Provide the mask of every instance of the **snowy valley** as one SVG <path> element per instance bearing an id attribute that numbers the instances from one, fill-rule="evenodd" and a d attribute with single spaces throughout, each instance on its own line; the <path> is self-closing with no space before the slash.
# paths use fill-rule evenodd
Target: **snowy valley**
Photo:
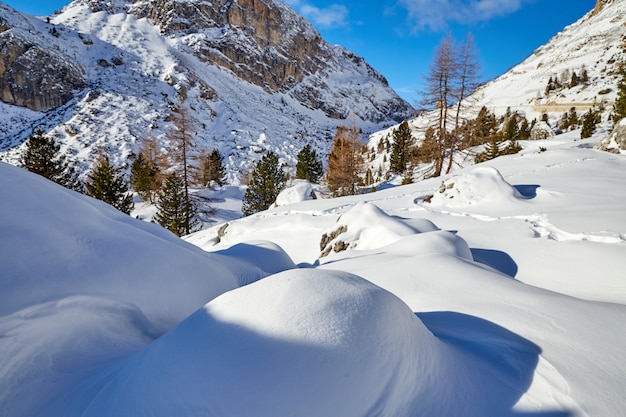
<path id="1" fill-rule="evenodd" d="M 292 164 L 299 148 L 298 129 L 319 128 L 316 143 L 322 147 L 339 120 L 303 105 L 293 90 L 271 93 L 216 65 L 206 65 L 187 48 L 213 53 L 211 36 L 239 36 L 206 30 L 197 36 L 183 33 L 189 22 L 159 16 L 166 38 L 150 20 L 149 1 L 106 2 L 79 0 L 52 19 L 71 42 L 58 51 L 61 57 L 81 57 L 89 89 L 56 109 L 40 112 L 0 102 L 3 160 L 15 163 L 31 126 L 38 126 L 62 141 L 64 150 L 86 169 L 98 148 L 111 150 L 112 159 L 121 164 L 136 148 L 147 127 L 164 140 L 170 101 L 184 85 L 195 115 L 211 114 L 198 134 L 225 153 L 231 182 L 210 192 L 215 211 L 204 229 L 180 238 L 150 221 L 155 207 L 137 201 L 132 216 L 3 161 L 0 167 L 0 417 L 180 416 L 503 417 L 618 417 L 626 411 L 626 215 L 626 151 L 604 152 L 593 147 L 609 137 L 609 113 L 617 95 L 615 62 L 623 61 L 626 2 L 615 0 L 571 26 L 518 67 L 481 88 L 473 100 L 501 115 L 503 105 L 537 120 L 545 111 L 552 126 L 573 103 L 605 107 L 594 135 L 582 140 L 580 127 L 542 140 L 519 140 L 522 151 L 477 164 L 460 160 L 451 173 L 402 186 L 400 176 L 376 184 L 378 191 L 337 198 L 321 198 L 323 189 L 305 182 L 291 183 L 270 209 L 241 218 L 243 187 L 235 175 L 271 149 Z M 332 96 L 340 86 L 363 84 L 363 91 L 375 85 L 381 103 L 394 103 L 397 97 L 354 56 L 324 76 Z M 56 39 L 46 21 L 18 15 L 0 3 L 0 36 L 18 30 L 23 38 L 44 36 L 52 45 Z M 373 132 L 368 146 L 374 149 L 390 132 L 391 118 L 384 120 L 356 93 L 360 123 Z M 591 81 L 556 91 L 546 89 L 547 79 L 584 65 Z M 387 154 L 379 153 L 369 162 L 372 169 L 388 170 Z M 108 58 L 123 56 L 123 65 L 92 65 L 106 53 Z M 425 118 L 420 116 L 409 123 L 419 138 Z M 587 58 L 575 54 L 586 36 Z M 163 1 L 173 8 L 190 2 Z"/>

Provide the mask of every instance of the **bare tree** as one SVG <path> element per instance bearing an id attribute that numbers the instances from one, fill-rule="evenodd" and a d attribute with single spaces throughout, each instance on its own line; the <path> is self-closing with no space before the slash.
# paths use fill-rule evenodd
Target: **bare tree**
<path id="1" fill-rule="evenodd" d="M 168 137 L 173 144 L 172 153 L 176 168 L 183 183 L 184 199 L 187 210 L 185 210 L 186 216 L 184 220 L 184 233 L 188 235 L 191 231 L 192 220 L 189 215 L 195 211 L 190 208 L 193 204 L 190 198 L 189 192 L 189 188 L 191 181 L 191 175 L 194 168 L 190 163 L 190 150 L 194 145 L 194 136 L 193 121 L 183 100 L 178 107 L 173 109 L 171 116 L 173 123 L 172 129 L 170 129 Z"/>
<path id="2" fill-rule="evenodd" d="M 453 132 L 449 145 L 449 159 L 446 174 L 450 172 L 452 167 L 454 155 L 454 151 L 457 150 L 462 139 L 461 125 L 463 121 L 462 116 L 466 100 L 476 89 L 478 85 L 478 76 L 480 69 L 480 65 L 478 61 L 478 53 L 474 45 L 473 36 L 468 34 L 465 41 L 457 50 L 458 69 L 457 78 L 458 76 L 455 101 L 457 99 L 455 118 L 455 123 Z"/>
<path id="3" fill-rule="evenodd" d="M 447 150 L 450 152 L 446 172 L 451 170 L 454 151 L 460 143 L 463 108 L 464 103 L 467 98 L 476 88 L 479 68 L 476 51 L 473 44 L 473 38 L 469 34 L 466 41 L 458 48 L 452 36 L 448 35 L 441 42 L 435 51 L 434 57 L 426 77 L 426 85 L 422 100 L 422 104 L 425 108 L 435 110 L 436 117 L 432 124 L 436 146 L 433 176 L 440 176 L 443 170 Z"/>
<path id="4" fill-rule="evenodd" d="M 430 65 L 428 74 L 426 77 L 426 89 L 423 95 L 422 102 L 423 106 L 437 111 L 435 134 L 437 149 L 435 155 L 433 176 L 440 176 L 443 168 L 448 132 L 449 109 L 454 99 L 454 89 L 453 80 L 455 79 L 458 69 L 458 65 L 455 59 L 454 46 L 454 40 L 450 34 L 440 42 L 436 50 L 433 60 Z"/>

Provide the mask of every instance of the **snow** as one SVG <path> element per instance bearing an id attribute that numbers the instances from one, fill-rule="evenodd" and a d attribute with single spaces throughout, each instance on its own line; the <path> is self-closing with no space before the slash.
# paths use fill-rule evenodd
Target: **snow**
<path id="1" fill-rule="evenodd" d="M 606 132 L 581 142 L 576 131 L 543 141 L 546 151 L 539 152 L 534 142 L 524 142 L 525 151 L 457 171 L 448 176 L 359 196 L 310 200 L 287 197 L 288 203 L 242 219 L 233 219 L 180 240 L 155 225 L 130 218 L 97 201 L 64 189 L 14 166 L 0 164 L 0 250 L 3 267 L 0 284 L 0 410 L 10 416 L 193 415 L 222 416 L 270 415 L 501 416 L 529 415 L 618 416 L 626 406 L 626 337 L 621 329 L 626 318 L 626 284 L 623 278 L 626 255 L 626 220 L 623 215 L 626 187 L 624 156 L 592 149 Z M 345 250 L 321 257 L 321 236 L 343 227 L 348 229 L 334 238 L 345 243 Z M 240 190 L 224 187 L 216 207 L 229 212 Z"/>
<path id="2" fill-rule="evenodd" d="M 210 191 L 218 224 L 180 239 L 156 225 L 121 214 L 105 204 L 73 192 L 13 166 L 0 164 L 0 416 L 293 416 L 432 416 L 502 417 L 529 416 L 615 417 L 626 410 L 626 280 L 625 155 L 597 151 L 592 146 L 608 137 L 604 124 L 591 139 L 580 140 L 579 129 L 539 141 L 520 141 L 524 151 L 473 166 L 460 163 L 450 175 L 400 187 L 398 177 L 378 187 L 378 192 L 334 199 L 311 199 L 312 185 L 302 181 L 283 191 L 271 209 L 239 219 L 244 187 L 229 185 Z M 293 141 L 277 133 L 292 124 L 282 113 L 283 100 L 295 111 L 305 111 L 286 95 L 268 99 L 255 87 L 235 82 L 233 76 L 171 50 L 180 40 L 165 40 L 149 22 L 124 14 L 90 13 L 77 1 L 54 19 L 93 37 L 94 49 L 84 48 L 78 36 L 69 48 L 89 62 L 125 50 L 123 68 L 87 66 L 90 75 L 108 88 L 81 101 L 78 116 L 66 109 L 44 117 L 50 126 L 57 119 L 97 138 L 111 131 L 117 140 L 97 142 L 118 150 L 121 163 L 143 131 L 166 113 L 165 106 L 150 104 L 151 97 L 174 93 L 164 79 L 191 76 L 213 80 L 218 93 L 238 99 L 207 104 L 195 99 L 199 111 L 221 110 L 206 132 L 218 125 L 216 146 L 228 157 L 231 177 L 255 157 L 253 148 L 297 152 Z M 586 16 L 509 73 L 483 88 L 485 103 L 502 113 L 505 103 L 533 118 L 543 106 L 553 106 L 552 119 L 575 99 L 588 106 L 599 90 L 615 82 L 607 61 L 618 54 L 612 39 L 621 36 L 624 2 L 613 2 L 595 16 Z M 568 97 L 536 97 L 534 90 L 545 88 L 546 77 L 584 63 L 592 76 L 592 85 L 564 92 Z M 6 115 L 2 107 L 1 126 L 29 125 L 41 115 L 23 110 Z M 125 96 L 126 89 L 148 73 L 160 82 L 144 84 L 145 95 Z M 64 145 L 78 157 L 86 157 L 95 141 L 84 146 L 77 141 Z M 140 204 L 134 214 L 147 221 L 154 213 L 154 207 Z M 256 130 L 250 127 L 267 123 L 266 111 L 274 114 L 274 127 Z M 327 123 L 323 117 L 307 112 L 306 124 Z M 339 72 L 336 76 L 358 84 L 359 75 Z M 424 117 L 409 122 L 415 131 L 424 127 Z M 390 131 L 371 136 L 372 149 Z M 85 120 L 93 116 L 103 123 L 96 130 Z M 182 74 L 174 66 L 180 59 L 190 71 Z M 115 106 L 87 117 L 105 102 Z M 19 25 L 45 25 L 32 19 Z M 120 0 L 110 5 L 120 10 L 125 3 Z"/>
<path id="3" fill-rule="evenodd" d="M 292 204 L 317 198 L 312 185 L 308 181 L 302 180 L 297 180 L 293 185 L 287 188 L 280 192 L 276 199 L 275 206 L 282 206 Z"/>

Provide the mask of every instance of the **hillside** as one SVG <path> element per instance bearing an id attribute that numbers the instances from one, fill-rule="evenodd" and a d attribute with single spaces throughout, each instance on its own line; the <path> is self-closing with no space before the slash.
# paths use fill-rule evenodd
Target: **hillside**
<path id="1" fill-rule="evenodd" d="M 508 110 L 526 118 L 529 123 L 541 120 L 544 114 L 548 117 L 548 122 L 554 133 L 560 133 L 559 124 L 563 114 L 574 108 L 579 118 L 591 108 L 599 111 L 601 120 L 598 130 L 608 130 L 613 126 L 609 118 L 617 95 L 619 78 L 618 66 L 626 61 L 626 2 L 619 0 L 598 0 L 597 7 L 556 35 L 546 44 L 538 48 L 533 54 L 501 76 L 480 86 L 464 103 L 463 120 L 472 120 L 483 106 L 502 121 Z M 374 156 L 369 165 L 373 173 L 383 173 L 376 178 L 382 179 L 389 168 L 389 149 L 380 150 L 381 143 L 387 139 L 393 142 L 392 133 L 399 125 L 395 125 L 369 136 L 368 149 Z M 423 140 L 427 126 L 431 126 L 436 113 L 425 112 L 410 120 L 409 125 L 419 143 Z M 466 152 L 460 152 L 455 159 L 455 168 L 473 163 L 473 156 Z M 547 88 L 551 82 L 552 88 Z"/>
<path id="2" fill-rule="evenodd" d="M 184 100 L 192 116 L 196 142 L 196 150 L 218 148 L 226 158 L 230 181 L 236 183 L 264 150 L 272 149 L 291 165 L 295 165 L 295 155 L 308 142 L 324 153 L 335 128 L 339 123 L 354 123 L 371 132 L 409 117 L 414 110 L 388 86 L 387 81 L 361 58 L 341 47 L 327 44 L 311 24 L 282 2 L 269 0 L 251 2 L 135 1 L 111 1 L 75 0 L 48 21 L 22 15 L 0 2 L 0 40 L 5 62 L 0 79 L 6 78 L 6 93 L 0 97 L 0 157 L 13 164 L 18 160 L 22 143 L 35 128 L 41 128 L 63 144 L 63 149 L 82 171 L 86 170 L 98 152 L 107 152 L 116 165 L 124 165 L 146 137 L 156 137 L 166 152 L 172 146 L 167 139 L 171 111 Z M 74 69 L 71 79 L 54 80 L 45 74 L 69 74 L 67 67 Z M 34 71 L 45 63 L 44 72 Z M 34 100 L 43 94 L 48 100 Z"/>
<path id="3" fill-rule="evenodd" d="M 552 416 L 615 417 L 626 408 L 625 304 L 626 221 L 624 215 L 626 158 L 592 149 L 599 136 L 581 142 L 573 131 L 545 144 L 546 152 L 530 142 L 521 154 L 503 157 L 447 177 L 404 186 L 364 195 L 287 204 L 186 237 L 185 243 L 155 225 L 130 218 L 97 201 L 65 189 L 21 169 L 0 162 L 0 247 L 3 269 L 0 279 L 0 416 L 146 416 L 201 415 L 205 416 L 294 415 L 477 417 Z M 342 229 L 330 246 L 348 249 L 321 257 L 321 236 Z"/>

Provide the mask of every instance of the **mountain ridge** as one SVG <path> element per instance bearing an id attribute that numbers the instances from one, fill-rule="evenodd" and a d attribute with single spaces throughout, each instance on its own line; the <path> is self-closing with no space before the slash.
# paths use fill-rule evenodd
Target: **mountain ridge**
<path id="1" fill-rule="evenodd" d="M 322 153 L 327 152 L 336 125 L 353 122 L 369 133 L 409 117 L 415 111 L 389 87 L 387 81 L 361 58 L 343 48 L 327 44 L 310 24 L 285 4 L 271 0 L 214 2 L 164 1 L 117 1 L 76 0 L 46 21 L 29 16 L 21 17 L 32 24 L 31 31 L 68 56 L 67 62 L 76 61 L 85 71 L 86 87 L 78 86 L 72 99 L 44 113 L 0 103 L 4 115 L 0 120 L 0 155 L 5 161 L 17 163 L 23 146 L 19 147 L 34 128 L 41 128 L 61 143 L 63 149 L 84 173 L 99 152 L 108 152 L 115 164 L 124 166 L 146 137 L 156 137 L 166 151 L 171 147 L 167 135 L 170 111 L 184 100 L 192 115 L 198 150 L 217 148 L 225 156 L 229 180 L 237 184 L 242 172 L 249 170 L 264 151 L 271 149 L 288 165 L 295 165 L 295 155 L 308 142 Z M 1 16 L 21 16 L 17 12 L 3 5 Z M 159 6 L 169 7 L 166 14 Z M 287 28 L 276 33 L 280 26 Z"/>

